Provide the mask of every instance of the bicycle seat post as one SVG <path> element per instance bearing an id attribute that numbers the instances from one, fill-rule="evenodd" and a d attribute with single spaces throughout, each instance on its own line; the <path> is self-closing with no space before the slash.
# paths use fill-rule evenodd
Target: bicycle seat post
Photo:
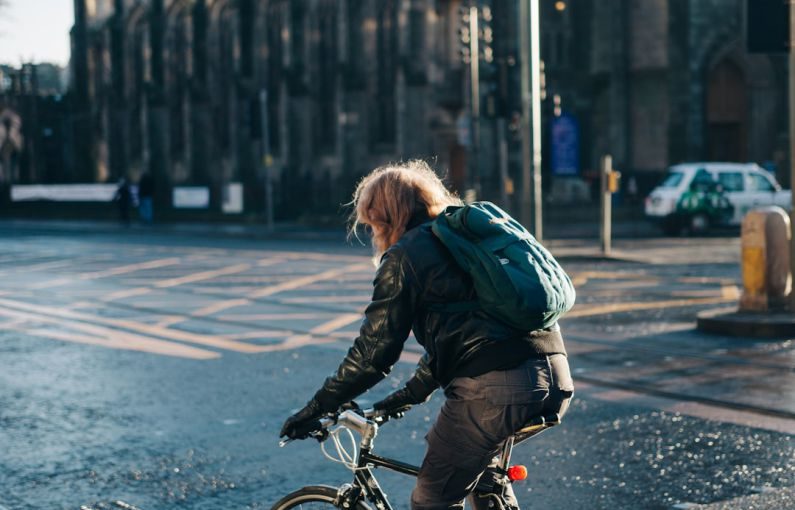
<path id="1" fill-rule="evenodd" d="M 500 455 L 499 467 L 503 472 L 507 471 L 510 463 L 510 459 L 512 454 L 512 450 L 514 445 L 514 436 L 510 436 L 504 443 L 502 451 Z"/>

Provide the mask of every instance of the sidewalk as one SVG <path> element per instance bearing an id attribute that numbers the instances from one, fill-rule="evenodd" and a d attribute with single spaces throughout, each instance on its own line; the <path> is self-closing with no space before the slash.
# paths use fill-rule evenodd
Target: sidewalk
<path id="1" fill-rule="evenodd" d="M 277 222 L 272 232 L 264 224 L 250 223 L 204 222 L 183 221 L 158 223 L 153 225 L 145 225 L 135 222 L 128 227 L 123 226 L 114 220 L 36 219 L 18 219 L 0 218 L 0 231 L 14 230 L 59 233 L 67 232 L 72 233 L 132 234 L 143 233 L 166 235 L 211 236 L 222 238 L 304 240 L 309 239 L 344 240 L 347 234 L 345 230 L 346 226 L 341 218 L 339 227 L 314 226 L 295 222 Z M 595 221 L 591 222 L 581 221 L 574 222 L 545 220 L 544 239 L 599 239 L 599 224 Z M 614 239 L 662 237 L 653 226 L 642 219 L 614 221 L 612 228 Z"/>

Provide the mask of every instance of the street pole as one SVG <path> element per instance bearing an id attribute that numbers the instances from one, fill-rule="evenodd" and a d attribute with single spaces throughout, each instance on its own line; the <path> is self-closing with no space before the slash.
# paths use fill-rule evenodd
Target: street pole
<path id="1" fill-rule="evenodd" d="M 795 0 L 789 0 L 789 42 L 788 46 L 789 68 L 788 72 L 789 78 L 789 109 L 790 179 L 791 197 L 790 220 L 791 239 L 790 252 L 790 278 L 795 277 Z M 790 292 L 790 311 L 795 312 L 795 292 Z"/>
<path id="2" fill-rule="evenodd" d="M 521 86 L 521 102 L 522 106 L 521 127 L 522 149 L 522 178 L 520 215 L 522 224 L 529 229 L 533 219 L 531 209 L 531 171 L 532 159 L 530 133 L 531 96 L 530 87 L 530 64 L 529 3 L 534 0 L 519 0 L 519 42 Z"/>
<path id="3" fill-rule="evenodd" d="M 270 172 L 271 160 L 269 136 L 269 128 L 267 106 L 267 89 L 263 88 L 260 92 L 259 98 L 260 102 L 261 130 L 261 159 L 264 170 L 265 191 L 266 223 L 268 231 L 274 231 L 272 182 Z"/>
<path id="4" fill-rule="evenodd" d="M 469 7 L 470 39 L 470 56 L 471 115 L 472 147 L 471 156 L 472 160 L 471 164 L 472 170 L 473 187 L 475 191 L 475 198 L 479 199 L 481 190 L 479 160 L 480 122 L 479 62 L 478 8 L 475 6 Z"/>
<path id="5" fill-rule="evenodd" d="M 601 214 L 600 229 L 601 247 L 603 255 L 609 255 L 611 251 L 611 240 L 612 234 L 611 229 L 612 201 L 612 195 L 609 187 L 608 180 L 612 170 L 612 156 L 606 155 L 601 158 L 600 173 L 600 204 Z"/>
<path id="6" fill-rule="evenodd" d="M 532 40 L 531 47 L 531 73 L 532 125 L 532 149 L 533 171 L 534 235 L 539 242 L 543 238 L 542 215 L 541 166 L 542 161 L 541 148 L 541 124 L 540 51 L 540 21 L 539 0 L 530 0 L 530 35 Z"/>

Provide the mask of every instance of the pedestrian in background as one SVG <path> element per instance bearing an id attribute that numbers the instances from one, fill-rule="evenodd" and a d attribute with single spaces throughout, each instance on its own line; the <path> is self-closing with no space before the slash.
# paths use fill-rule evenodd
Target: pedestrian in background
<path id="1" fill-rule="evenodd" d="M 139 210 L 139 216 L 142 222 L 146 224 L 151 224 L 153 221 L 153 217 L 154 213 L 153 208 L 154 184 L 154 180 L 149 172 L 145 172 L 140 178 L 138 188 Z"/>
<path id="2" fill-rule="evenodd" d="M 398 360 L 410 330 L 426 350 L 414 374 L 405 385 L 374 405 L 374 409 L 395 410 L 426 401 L 434 390 L 443 386 L 446 399 L 438 418 L 426 437 L 428 447 L 411 499 L 411 509 L 463 508 L 463 502 L 504 442 L 537 416 L 564 415 L 574 391 L 561 332 L 557 324 L 531 331 L 517 329 L 474 307 L 439 312 L 439 303 L 470 303 L 477 299 L 471 275 L 459 266 L 449 250 L 432 230 L 431 221 L 451 207 L 462 206 L 462 201 L 448 191 L 430 167 L 420 160 L 376 169 L 360 183 L 354 195 L 353 232 L 360 223 L 368 228 L 379 264 L 376 271 L 372 301 L 366 309 L 359 335 L 336 372 L 328 378 L 307 405 L 285 422 L 280 435 L 302 440 L 320 416 L 332 412 L 384 379 Z M 515 502 L 511 488 L 506 488 L 507 497 Z"/>
<path id="3" fill-rule="evenodd" d="M 121 223 L 126 226 L 130 226 L 130 210 L 133 202 L 132 191 L 130 187 L 129 182 L 126 177 L 122 177 L 119 181 L 117 189 L 113 199 L 116 202 Z"/>

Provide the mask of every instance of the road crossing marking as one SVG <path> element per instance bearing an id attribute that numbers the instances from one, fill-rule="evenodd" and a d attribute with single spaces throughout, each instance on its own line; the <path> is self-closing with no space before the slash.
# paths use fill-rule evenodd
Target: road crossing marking
<path id="1" fill-rule="evenodd" d="M 212 336 L 138 323 L 133 321 L 108 318 L 77 312 L 55 307 L 36 305 L 4 299 L 0 299 L 0 305 L 12 310 L 22 310 L 26 312 L 36 313 L 51 320 L 65 324 L 64 320 L 72 320 L 67 324 L 103 324 L 121 329 L 116 329 L 105 331 L 110 335 L 120 334 L 124 329 L 146 334 L 156 337 L 196 344 L 238 352 L 247 353 L 262 352 L 262 347 L 232 340 L 228 340 L 218 336 Z"/>
<path id="2" fill-rule="evenodd" d="M 321 281 L 335 278 L 344 274 L 361 270 L 370 267 L 369 264 L 359 263 L 340 268 L 328 270 L 323 272 L 302 277 L 271 286 L 249 293 L 247 296 L 251 298 L 259 298 L 268 296 L 289 290 L 294 290 L 301 287 Z"/>
<path id="3" fill-rule="evenodd" d="M 219 301 L 195 311 L 191 312 L 191 315 L 197 317 L 202 317 L 211 315 L 220 311 L 235 307 L 248 305 L 252 303 L 249 299 L 231 299 L 229 300 Z"/>
<path id="4" fill-rule="evenodd" d="M 243 263 L 214 270 L 210 270 L 179 277 L 159 281 L 153 284 L 154 287 L 161 288 L 167 288 L 195 282 L 207 280 L 220 276 L 243 272 L 251 268 L 251 265 Z"/>
<path id="5" fill-rule="evenodd" d="M 358 313 L 354 314 L 343 314 L 332 320 L 311 329 L 309 333 L 316 334 L 327 334 L 354 322 L 362 320 L 362 315 Z"/>
<path id="6" fill-rule="evenodd" d="M 101 298 L 102 301 L 111 301 L 118 300 L 130 297 L 140 296 L 152 292 L 152 288 L 142 287 L 137 287 L 135 288 L 127 289 L 111 293 L 106 295 Z"/>
<path id="7" fill-rule="evenodd" d="M 229 322 L 255 322 L 273 320 L 300 320 L 315 319 L 322 316 L 337 316 L 340 312 L 316 311 L 311 312 L 296 312 L 274 313 L 250 314 L 229 314 L 216 317 L 219 320 Z"/>
<path id="8" fill-rule="evenodd" d="M 733 297 L 720 296 L 716 297 L 685 299 L 679 299 L 658 301 L 626 303 L 626 302 L 601 305 L 587 305 L 577 306 L 565 315 L 564 319 L 602 315 L 613 313 L 618 313 L 666 308 L 696 306 L 726 303 L 737 300 Z"/>
<path id="9" fill-rule="evenodd" d="M 180 258 L 172 257 L 171 258 L 161 259 L 127 265 L 100 271 L 79 274 L 77 278 L 84 280 L 103 278 L 111 276 L 116 276 L 144 270 L 155 269 L 181 264 Z"/>
<path id="10" fill-rule="evenodd" d="M 197 359 L 211 359 L 220 357 L 219 353 L 177 343 L 160 340 L 95 325 L 76 322 L 70 322 L 54 317 L 5 308 L 0 308 L 0 315 L 25 322 L 27 326 L 6 323 L 0 324 L 0 329 L 7 329 L 21 332 L 30 335 L 119 349 L 141 351 L 164 355 Z M 30 323 L 52 324 L 58 329 L 29 327 Z M 67 331 L 69 328 L 79 332 Z"/>

